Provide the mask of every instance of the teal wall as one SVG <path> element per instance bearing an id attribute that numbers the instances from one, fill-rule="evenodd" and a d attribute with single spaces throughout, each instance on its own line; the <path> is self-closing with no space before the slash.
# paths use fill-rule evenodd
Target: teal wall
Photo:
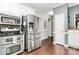
<path id="1" fill-rule="evenodd" d="M 69 8 L 69 16 L 70 24 L 70 28 L 73 29 L 74 27 L 74 14 L 75 12 L 79 12 L 79 5 L 72 7 Z"/>
<path id="2" fill-rule="evenodd" d="M 54 15 L 62 13 L 66 14 L 65 15 L 65 19 L 64 17 L 65 21 L 65 30 L 67 33 L 68 29 L 68 4 L 64 4 L 64 5 L 56 7 L 57 8 L 53 8 L 53 15 Z M 54 21 L 52 22 L 55 23 L 55 21 L 56 20 L 52 20 Z M 53 25 L 55 28 L 55 25 L 53 23 Z M 54 19 L 54 16 L 53 17 L 53 18 Z M 54 30 L 56 29 L 52 29 Z"/>
<path id="3" fill-rule="evenodd" d="M 65 3 L 64 5 L 57 7 L 53 9 L 54 13 L 53 11 L 54 15 L 64 12 L 65 14 L 65 22 L 66 20 L 65 25 L 65 30 L 67 33 L 68 29 L 68 20 L 70 20 L 70 28 L 73 29 L 74 27 L 74 13 L 79 12 L 79 5 L 71 7 L 68 7 Z M 68 44 L 68 34 L 65 34 L 65 44 Z M 54 16 L 53 18 L 53 30 L 55 30 L 54 27 L 55 27 L 54 22 L 55 24 Z M 69 17 L 68 18 L 68 16 L 69 16 Z"/>

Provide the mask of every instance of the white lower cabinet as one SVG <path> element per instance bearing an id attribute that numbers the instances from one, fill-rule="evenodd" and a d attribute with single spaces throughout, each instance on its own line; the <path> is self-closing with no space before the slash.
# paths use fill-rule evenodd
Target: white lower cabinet
<path id="1" fill-rule="evenodd" d="M 79 49 L 79 33 L 78 33 L 72 32 L 74 33 L 69 33 L 68 36 L 68 45 L 71 47 Z"/>
<path id="2" fill-rule="evenodd" d="M 64 45 L 65 43 L 65 37 L 64 33 L 63 33 L 59 32 L 61 33 L 55 33 L 54 37 L 54 41 L 58 44 Z"/>

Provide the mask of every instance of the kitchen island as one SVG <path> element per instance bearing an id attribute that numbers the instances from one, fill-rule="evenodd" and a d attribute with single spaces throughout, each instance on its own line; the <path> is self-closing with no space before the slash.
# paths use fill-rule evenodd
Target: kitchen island
<path id="1" fill-rule="evenodd" d="M 79 30 L 67 30 L 69 31 L 64 34 L 68 34 L 68 46 L 71 47 L 79 49 Z"/>

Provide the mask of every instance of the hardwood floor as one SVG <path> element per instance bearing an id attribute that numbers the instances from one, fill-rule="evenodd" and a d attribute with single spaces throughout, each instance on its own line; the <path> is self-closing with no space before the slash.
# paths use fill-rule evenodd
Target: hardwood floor
<path id="1" fill-rule="evenodd" d="M 79 55 L 79 50 L 71 48 L 66 48 L 62 46 L 58 45 L 53 45 L 51 38 L 50 38 L 48 39 L 47 39 L 42 42 L 42 46 L 34 51 L 29 53 L 27 53 L 26 51 L 23 53 L 19 55 Z"/>

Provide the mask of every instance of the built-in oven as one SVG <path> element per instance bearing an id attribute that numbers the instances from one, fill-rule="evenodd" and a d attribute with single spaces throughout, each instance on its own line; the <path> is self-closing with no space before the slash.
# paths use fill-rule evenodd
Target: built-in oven
<path id="1" fill-rule="evenodd" d="M 0 46 L 0 55 L 13 55 L 14 53 L 14 55 L 17 54 L 18 54 L 24 51 L 24 46 L 22 41 L 19 42 L 15 44 L 11 44 L 3 46 Z"/>
<path id="2" fill-rule="evenodd" d="M 24 51 L 24 35 L 17 35 L 13 36 L 9 36 L 5 37 L 0 37 L 0 55 L 7 55 L 16 54 L 20 53 Z"/>
<path id="3" fill-rule="evenodd" d="M 12 36 L 0 37 L 0 46 L 4 45 L 8 44 L 6 45 L 11 44 L 17 43 L 22 40 L 23 40 L 23 35 L 16 35 Z"/>
<path id="4" fill-rule="evenodd" d="M 13 37 L 12 36 L 9 36 L 5 37 L 0 37 L 0 45 L 2 45 L 11 44 L 13 41 Z"/>

